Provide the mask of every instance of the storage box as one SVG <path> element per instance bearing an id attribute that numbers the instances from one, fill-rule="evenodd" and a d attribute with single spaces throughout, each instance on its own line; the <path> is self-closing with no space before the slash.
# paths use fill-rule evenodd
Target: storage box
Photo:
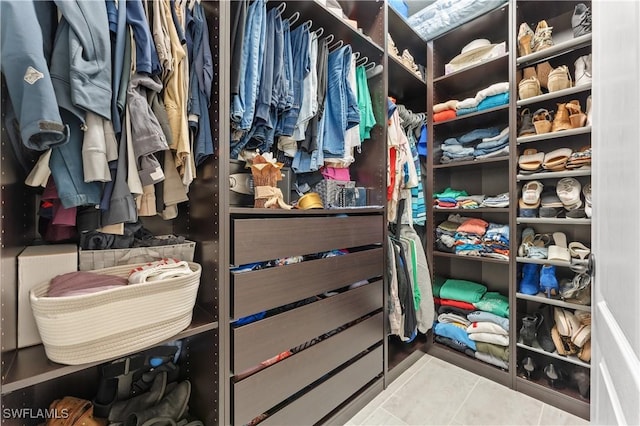
<path id="1" fill-rule="evenodd" d="M 196 243 L 185 239 L 185 243 L 145 247 L 138 247 L 123 249 L 87 250 L 79 250 L 79 270 L 84 271 L 99 269 L 122 265 L 151 262 L 164 258 L 172 258 L 187 261 L 193 261 Z M 166 238 L 169 236 L 158 236 L 159 239 Z"/>
<path id="2" fill-rule="evenodd" d="M 138 351 L 172 337 L 189 326 L 191 322 L 201 276 L 201 265 L 189 262 L 192 273 L 184 276 L 128 285 L 88 294 L 62 297 L 46 297 L 50 282 L 42 282 L 33 288 L 30 294 L 31 304 L 47 357 L 54 362 L 72 365 L 103 361 Z M 93 272 L 127 278 L 132 268 L 144 265 L 137 264 L 101 269 Z"/>
<path id="3" fill-rule="evenodd" d="M 233 206 L 244 207 L 254 207 L 254 187 L 253 180 L 250 169 L 245 168 L 245 162 L 240 160 L 230 160 L 229 175 L 230 193 L 229 204 Z M 287 167 L 281 168 L 282 180 L 278 181 L 277 186 L 282 190 L 284 203 L 291 204 L 291 198 L 293 175 L 291 169 Z"/>
<path id="4" fill-rule="evenodd" d="M 332 180 L 324 179 L 314 186 L 313 191 L 319 193 L 325 208 L 355 207 L 356 203 L 355 185 L 355 181 L 346 181 Z"/>
<path id="5" fill-rule="evenodd" d="M 78 270 L 78 250 L 76 245 L 68 244 L 60 245 L 27 246 L 17 258 L 18 264 L 18 298 L 17 343 L 18 349 L 38 344 L 42 341 L 38 331 L 32 310 L 29 295 L 30 291 L 37 285 L 49 281 L 56 276 Z"/>

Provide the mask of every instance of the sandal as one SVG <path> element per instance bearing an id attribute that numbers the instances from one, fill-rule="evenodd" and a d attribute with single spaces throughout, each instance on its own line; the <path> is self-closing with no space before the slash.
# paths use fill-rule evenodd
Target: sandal
<path id="1" fill-rule="evenodd" d="M 523 257 L 527 256 L 528 250 L 533 244 L 534 239 L 535 235 L 533 228 L 528 227 L 523 230 L 522 235 L 522 240 L 520 245 L 518 249 L 518 256 Z"/>
<path id="2" fill-rule="evenodd" d="M 568 68 L 565 64 L 561 66 L 557 67 L 549 73 L 548 80 L 548 91 L 553 92 L 565 89 L 572 87 L 572 81 L 570 73 Z"/>
<path id="3" fill-rule="evenodd" d="M 536 149 L 530 148 L 524 150 L 522 154 L 519 158 L 518 163 L 521 170 L 530 171 L 537 171 L 541 166 L 545 156 L 544 152 L 538 152 Z"/>
<path id="4" fill-rule="evenodd" d="M 554 118 L 551 131 L 554 132 L 563 130 L 567 130 L 573 128 L 570 119 L 569 113 L 566 107 L 567 104 L 563 103 L 557 103 L 557 111 Z"/>
<path id="5" fill-rule="evenodd" d="M 569 117 L 572 128 L 579 128 L 585 126 L 587 117 L 585 113 L 582 112 L 580 104 L 578 100 L 573 100 L 566 104 L 566 108 L 569 114 Z"/>
<path id="6" fill-rule="evenodd" d="M 518 84 L 518 94 L 520 99 L 522 100 L 541 95 L 542 94 L 540 86 L 540 82 L 536 76 L 531 76 L 530 78 L 522 79 Z"/>
<path id="7" fill-rule="evenodd" d="M 532 42 L 534 35 L 534 33 L 527 23 L 521 23 L 519 28 L 518 37 L 518 44 L 519 56 L 524 56 L 532 53 Z"/>
<path id="8" fill-rule="evenodd" d="M 535 128 L 532 122 L 532 116 L 529 108 L 524 108 L 520 114 L 521 119 L 521 123 L 518 135 L 518 137 L 526 136 L 531 135 L 535 135 L 536 133 Z"/>
<path id="9" fill-rule="evenodd" d="M 551 116 L 548 110 L 544 109 L 539 109 L 533 113 L 532 122 L 535 128 L 537 134 L 542 134 L 550 132 L 552 127 Z"/>
<path id="10" fill-rule="evenodd" d="M 569 250 L 567 246 L 567 242 L 566 235 L 561 232 L 554 232 L 553 235 L 554 244 L 549 246 L 548 259 L 551 260 L 566 261 L 564 262 L 570 263 L 571 257 Z"/>
<path id="11" fill-rule="evenodd" d="M 590 253 L 590 249 L 580 242 L 571 242 L 568 246 L 569 251 L 572 258 L 578 258 L 583 261 Z"/>
<path id="12" fill-rule="evenodd" d="M 565 166 L 569 158 L 572 153 L 572 150 L 568 148 L 559 148 L 546 154 L 543 163 L 543 168 L 548 170 L 555 171 L 561 171 L 565 169 Z"/>

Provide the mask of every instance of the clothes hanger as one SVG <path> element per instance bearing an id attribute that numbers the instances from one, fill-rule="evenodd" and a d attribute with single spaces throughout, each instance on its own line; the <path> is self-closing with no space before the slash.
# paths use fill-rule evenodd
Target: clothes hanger
<path id="1" fill-rule="evenodd" d="M 278 17 L 279 16 L 283 15 L 282 14 L 285 10 L 287 6 L 287 4 L 285 3 L 280 3 L 276 8 Z"/>
<path id="2" fill-rule="evenodd" d="M 345 43 L 341 40 L 339 40 L 333 45 L 328 47 L 330 51 L 332 51 L 338 48 L 341 48 L 344 44 Z"/>
<path id="3" fill-rule="evenodd" d="M 335 37 L 334 36 L 333 34 L 329 34 L 325 39 L 327 46 L 333 42 Z"/>
<path id="4" fill-rule="evenodd" d="M 302 24 L 308 32 L 311 28 L 313 24 L 312 20 L 309 20 Z"/>
<path id="5" fill-rule="evenodd" d="M 358 59 L 357 57 L 356 60 L 356 66 L 362 66 L 366 65 L 369 61 L 368 57 L 364 56 L 364 57 Z"/>
<path id="6" fill-rule="evenodd" d="M 317 38 L 319 38 L 323 35 L 324 31 L 324 28 L 322 27 L 318 28 L 320 29 L 315 30 L 315 32 L 314 33 Z"/>
<path id="7" fill-rule="evenodd" d="M 288 18 L 289 24 L 291 27 L 299 19 L 300 15 L 300 14 L 297 10 L 292 16 Z"/>
<path id="8" fill-rule="evenodd" d="M 360 52 L 353 52 L 352 55 L 355 59 L 356 60 L 356 64 L 360 57 Z"/>
<path id="9" fill-rule="evenodd" d="M 365 71 L 368 71 L 373 69 L 374 67 L 375 69 L 376 63 L 372 61 L 364 65 Z"/>

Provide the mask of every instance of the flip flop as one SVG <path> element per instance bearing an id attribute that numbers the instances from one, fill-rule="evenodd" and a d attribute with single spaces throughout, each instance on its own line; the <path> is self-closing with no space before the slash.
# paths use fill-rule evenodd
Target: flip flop
<path id="1" fill-rule="evenodd" d="M 566 164 L 568 160 L 572 153 L 572 150 L 568 148 L 559 148 L 546 154 L 545 154 L 542 166 L 545 169 L 555 171 L 564 170 Z"/>
<path id="2" fill-rule="evenodd" d="M 518 161 L 519 166 L 522 170 L 529 171 L 533 171 L 538 170 L 541 166 L 546 155 L 542 152 L 537 152 L 537 150 L 532 148 L 524 150 Z"/>
<path id="3" fill-rule="evenodd" d="M 590 254 L 590 249 L 580 242 L 571 242 L 568 247 L 571 257 L 576 258 L 583 260 Z"/>
<path id="4" fill-rule="evenodd" d="M 566 209 L 571 210 L 581 207 L 582 203 L 580 196 L 581 188 L 580 182 L 574 178 L 563 178 L 558 181 L 556 187 L 556 192 L 559 198 Z"/>
<path id="5" fill-rule="evenodd" d="M 565 261 L 565 262 L 569 263 L 571 259 L 571 255 L 567 246 L 567 239 L 565 234 L 561 232 L 554 232 L 553 235 L 554 244 L 549 246 L 548 255 L 548 259 L 551 260 Z"/>

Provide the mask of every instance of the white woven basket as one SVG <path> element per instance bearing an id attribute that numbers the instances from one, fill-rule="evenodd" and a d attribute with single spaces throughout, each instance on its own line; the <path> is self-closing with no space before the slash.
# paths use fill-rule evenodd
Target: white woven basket
<path id="1" fill-rule="evenodd" d="M 50 282 L 42 283 L 32 289 L 30 296 L 32 309 L 48 358 L 55 362 L 72 365 L 102 361 L 138 351 L 167 339 L 188 327 L 191 321 L 201 275 L 201 266 L 196 263 L 188 262 L 193 274 L 188 276 L 125 286 L 91 294 L 63 297 L 46 297 Z M 101 274 L 127 277 L 130 271 L 138 265 L 124 265 L 92 271 Z"/>

